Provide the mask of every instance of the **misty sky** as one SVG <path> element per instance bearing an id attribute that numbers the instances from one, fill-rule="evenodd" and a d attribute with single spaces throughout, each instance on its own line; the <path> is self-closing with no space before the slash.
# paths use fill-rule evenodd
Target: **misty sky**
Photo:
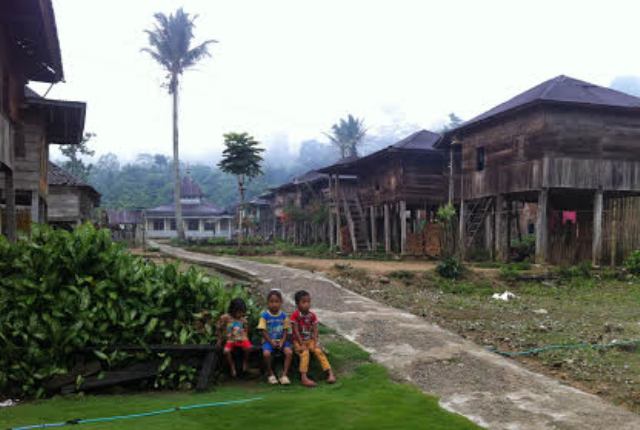
<path id="1" fill-rule="evenodd" d="M 322 134 L 340 117 L 350 113 L 363 117 L 372 132 L 381 127 L 438 127 L 451 111 L 467 119 L 544 80 L 562 74 L 607 86 L 617 75 L 640 75 L 640 3 L 632 1 L 526 1 L 326 0 L 318 1 L 296 0 L 54 0 L 67 83 L 56 84 L 48 96 L 88 101 L 86 130 L 98 134 L 92 145 L 99 155 L 113 151 L 125 160 L 140 152 L 171 154 L 170 97 L 160 86 L 164 76 L 159 67 L 139 50 L 147 43 L 143 29 L 152 27 L 154 11 L 170 12 L 182 5 L 187 12 L 198 14 L 196 39 L 214 38 L 220 42 L 212 47 L 213 56 L 185 75 L 182 86 L 181 151 L 186 162 L 218 159 L 224 131 L 249 131 L 274 151 L 294 150 L 303 139 L 324 139 Z M 41 93 L 47 86 L 35 85 Z"/>

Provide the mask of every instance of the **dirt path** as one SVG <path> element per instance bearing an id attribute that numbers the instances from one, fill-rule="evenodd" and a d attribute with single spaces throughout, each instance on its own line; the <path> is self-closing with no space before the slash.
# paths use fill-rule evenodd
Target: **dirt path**
<path id="1" fill-rule="evenodd" d="M 364 269 L 373 273 L 384 274 L 398 270 L 417 271 L 423 271 L 435 269 L 436 264 L 428 261 L 387 261 L 367 260 L 345 259 L 324 259 L 289 256 L 270 256 L 265 257 L 270 261 L 276 261 L 280 264 L 290 267 L 320 271 L 326 271 L 332 268 L 336 264 L 350 265 L 355 268 Z"/>
<path id="2" fill-rule="evenodd" d="M 224 270 L 260 281 L 262 289 L 280 288 L 290 302 L 295 291 L 303 288 L 311 292 L 315 309 L 323 323 L 370 352 L 373 358 L 387 367 L 396 376 L 412 382 L 426 392 L 440 397 L 440 404 L 447 409 L 465 416 L 482 426 L 492 429 L 506 430 L 569 429 L 591 430 L 612 429 L 640 429 L 640 416 L 610 404 L 595 396 L 564 385 L 553 379 L 527 370 L 512 361 L 488 352 L 479 346 L 407 312 L 386 306 L 345 289 L 321 275 L 302 270 L 238 259 L 193 253 L 163 245 L 157 245 L 162 252 L 183 260 Z"/>

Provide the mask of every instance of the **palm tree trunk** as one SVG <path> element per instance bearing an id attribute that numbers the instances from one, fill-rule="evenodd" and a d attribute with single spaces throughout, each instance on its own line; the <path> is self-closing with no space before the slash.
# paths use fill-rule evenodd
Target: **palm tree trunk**
<path id="1" fill-rule="evenodd" d="M 173 76 L 172 79 L 173 92 L 172 90 L 173 112 L 173 147 L 174 169 L 174 191 L 175 213 L 177 236 L 180 241 L 185 240 L 185 235 L 182 217 L 181 198 L 181 183 L 180 172 L 179 149 L 178 113 L 178 86 L 177 77 Z"/>
<path id="2" fill-rule="evenodd" d="M 244 230 L 243 221 L 243 217 L 244 191 L 245 193 L 244 184 L 244 179 L 242 175 L 238 177 L 238 182 L 240 197 L 239 213 L 239 217 L 238 222 L 239 222 L 238 237 L 238 246 L 241 246 L 242 241 L 243 237 L 243 228 Z"/>

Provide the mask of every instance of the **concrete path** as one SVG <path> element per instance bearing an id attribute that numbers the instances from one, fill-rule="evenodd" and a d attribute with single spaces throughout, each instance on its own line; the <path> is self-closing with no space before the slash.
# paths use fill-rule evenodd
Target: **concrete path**
<path id="1" fill-rule="evenodd" d="M 162 252 L 189 262 L 209 266 L 259 281 L 262 289 L 280 288 L 290 303 L 296 290 L 305 289 L 311 293 L 313 307 L 322 322 L 371 353 L 372 358 L 387 367 L 396 376 L 414 383 L 427 393 L 437 395 L 443 408 L 463 415 L 480 425 L 490 429 L 510 430 L 559 429 L 593 430 L 612 429 L 640 429 L 640 416 L 610 404 L 595 396 L 564 385 L 553 379 L 522 368 L 515 362 L 486 351 L 479 346 L 412 314 L 381 304 L 345 289 L 321 275 L 286 267 L 259 263 L 246 260 L 192 253 L 165 245 L 157 245 Z"/>

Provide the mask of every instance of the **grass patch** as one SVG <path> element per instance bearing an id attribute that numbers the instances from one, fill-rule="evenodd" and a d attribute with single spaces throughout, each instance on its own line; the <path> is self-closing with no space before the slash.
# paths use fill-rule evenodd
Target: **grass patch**
<path id="1" fill-rule="evenodd" d="M 264 383 L 241 382 L 217 387 L 214 392 L 196 394 L 175 392 L 116 395 L 59 397 L 30 403 L 4 410 L 0 417 L 0 428 L 32 424 L 53 422 L 77 418 L 91 418 L 150 411 L 183 405 L 257 397 L 264 399 L 248 404 L 183 411 L 170 414 L 102 424 L 83 424 L 82 428 L 98 430 L 129 428 L 163 430 L 181 428 L 196 429 L 226 428 L 269 429 L 280 430 L 303 422 L 306 428 L 357 429 L 426 429 L 459 430 L 479 428 L 466 419 L 443 410 L 439 406 L 436 398 L 424 395 L 412 386 L 393 382 L 383 367 L 369 362 L 367 353 L 348 341 L 334 340 L 326 344 L 332 364 L 339 374 L 339 382 L 333 386 L 323 384 L 312 390 L 299 386 L 283 387 L 271 387 Z"/>

